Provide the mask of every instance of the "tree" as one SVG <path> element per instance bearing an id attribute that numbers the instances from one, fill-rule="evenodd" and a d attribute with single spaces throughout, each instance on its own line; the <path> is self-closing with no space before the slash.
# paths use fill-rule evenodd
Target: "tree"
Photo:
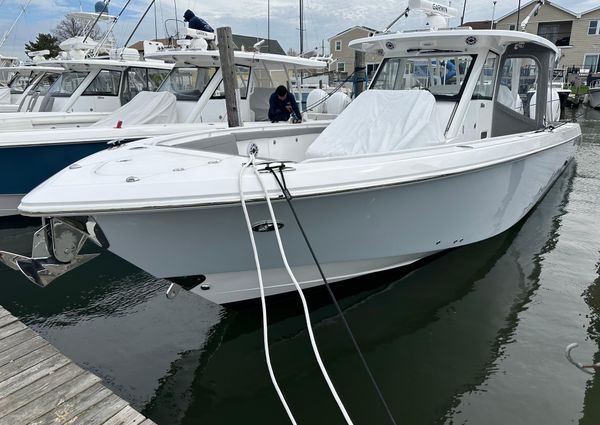
<path id="1" fill-rule="evenodd" d="M 78 36 L 84 36 L 86 32 L 85 29 L 85 25 L 80 21 L 72 17 L 65 17 L 56 27 L 52 32 L 58 41 L 60 43 L 70 38 Z M 91 32 L 90 37 L 95 41 L 99 41 L 103 37 L 103 33 L 96 25 Z"/>
<path id="2" fill-rule="evenodd" d="M 36 38 L 36 41 L 33 42 L 31 41 L 25 45 L 25 50 L 31 52 L 43 50 L 49 50 L 50 54 L 44 56 L 47 58 L 54 57 L 58 55 L 60 51 L 57 38 L 50 34 L 44 33 L 39 33 Z"/>
<path id="3" fill-rule="evenodd" d="M 298 56 L 298 52 L 294 49 L 293 48 L 289 48 L 287 52 L 287 55 L 290 56 Z"/>

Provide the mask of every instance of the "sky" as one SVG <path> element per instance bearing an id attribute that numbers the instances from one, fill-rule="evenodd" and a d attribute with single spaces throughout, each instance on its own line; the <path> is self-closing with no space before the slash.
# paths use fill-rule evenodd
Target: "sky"
<path id="1" fill-rule="evenodd" d="M 165 36 L 165 20 L 175 18 L 175 7 L 179 17 L 188 7 L 214 27 L 231 26 L 233 33 L 266 38 L 269 20 L 271 38 L 277 39 L 286 51 L 290 48 L 299 51 L 299 0 L 156 0 L 156 8 L 152 8 L 129 43 L 141 40 Z M 397 16 L 405 10 L 409 0 L 304 0 L 305 22 L 305 50 L 320 49 L 324 39 L 326 55 L 328 51 L 328 38 L 352 26 L 363 25 L 377 29 L 383 29 Z M 31 1 L 24 16 L 0 49 L 0 54 L 7 56 L 18 56 L 25 60 L 24 45 L 41 32 L 49 32 L 55 27 L 65 14 L 71 11 L 93 11 L 95 0 L 0 0 L 0 37 L 7 31 L 25 3 Z M 126 41 L 137 22 L 149 4 L 151 0 L 130 0 L 130 4 L 123 13 L 114 31 L 120 46 Z M 467 0 L 465 21 L 492 19 L 492 0 Z M 557 0 L 552 2 L 578 13 L 598 6 L 598 0 Z M 393 27 L 397 30 L 417 28 L 423 26 L 425 19 L 421 13 L 415 12 L 410 16 Z M 517 8 L 518 0 L 496 0 L 496 19 Z M 111 14 L 118 15 L 127 0 L 111 0 L 109 10 Z M 438 0 L 443 4 L 448 4 L 462 12 L 464 0 Z M 174 22 L 166 22 L 167 31 L 174 32 Z M 459 17 L 451 21 L 451 25 L 458 25 Z"/>

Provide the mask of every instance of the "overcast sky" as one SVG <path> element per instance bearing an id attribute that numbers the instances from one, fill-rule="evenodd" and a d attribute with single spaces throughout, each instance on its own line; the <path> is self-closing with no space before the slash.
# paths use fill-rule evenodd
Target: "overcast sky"
<path id="1" fill-rule="evenodd" d="M 299 0 L 156 0 L 156 9 L 152 8 L 133 38 L 132 42 L 146 38 L 154 38 L 156 17 L 158 37 L 165 36 L 164 20 L 175 18 L 175 2 L 179 17 L 188 8 L 206 20 L 215 28 L 222 26 L 231 26 L 234 33 L 260 37 L 267 37 L 267 16 L 270 9 L 270 37 L 279 40 L 285 50 L 299 47 Z M 328 54 L 328 38 L 349 27 L 356 25 L 363 25 L 378 29 L 385 28 L 389 22 L 406 8 L 408 0 L 304 0 L 305 18 L 305 50 L 320 48 L 322 40 L 325 40 L 325 49 Z M 82 7 L 84 11 L 93 11 L 94 0 L 32 0 L 24 17 L 0 50 L 0 54 L 24 57 L 24 43 L 35 38 L 38 32 L 50 32 L 68 11 L 77 11 Z M 124 42 L 151 0 L 131 0 L 129 7 L 122 15 L 115 31 L 120 45 Z M 0 0 L 0 34 L 4 34 L 18 14 L 20 9 L 28 0 Z M 465 21 L 492 19 L 492 0 L 467 0 Z M 557 0 L 553 2 L 576 12 L 586 11 L 599 5 L 598 0 Z M 419 27 L 425 22 L 421 13 L 415 11 L 412 16 L 393 27 L 398 30 Z M 516 9 L 519 0 L 497 0 L 496 18 Z M 111 14 L 117 15 L 127 0 L 111 0 L 109 8 Z M 450 3 L 462 13 L 463 0 L 439 0 L 444 4 Z M 459 24 L 458 18 L 450 23 Z M 174 24 L 169 25 L 172 33 Z"/>

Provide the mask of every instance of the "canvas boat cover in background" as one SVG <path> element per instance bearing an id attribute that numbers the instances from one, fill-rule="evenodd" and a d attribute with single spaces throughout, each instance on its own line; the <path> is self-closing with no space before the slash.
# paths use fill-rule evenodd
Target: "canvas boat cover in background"
<path id="1" fill-rule="evenodd" d="M 116 127 L 118 122 L 121 121 L 123 127 L 128 126 L 146 124 L 168 124 L 177 122 L 176 99 L 175 94 L 168 92 L 154 92 L 142 91 L 135 96 L 132 100 L 115 111 L 108 116 L 93 124 L 96 127 Z"/>

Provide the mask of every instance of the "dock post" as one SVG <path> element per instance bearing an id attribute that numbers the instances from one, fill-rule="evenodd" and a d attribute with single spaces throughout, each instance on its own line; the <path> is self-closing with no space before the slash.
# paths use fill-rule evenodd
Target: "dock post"
<path id="1" fill-rule="evenodd" d="M 236 68 L 234 56 L 234 47 L 231 27 L 221 27 L 217 29 L 217 37 L 225 95 L 227 116 L 229 127 L 237 127 L 241 126 L 241 119 L 239 107 L 239 90 L 237 84 Z"/>
<path id="2" fill-rule="evenodd" d="M 365 52 L 359 51 L 355 51 L 355 57 L 354 80 L 354 96 L 355 98 L 361 93 L 365 90 L 366 74 L 366 69 L 365 60 L 366 56 Z"/>

